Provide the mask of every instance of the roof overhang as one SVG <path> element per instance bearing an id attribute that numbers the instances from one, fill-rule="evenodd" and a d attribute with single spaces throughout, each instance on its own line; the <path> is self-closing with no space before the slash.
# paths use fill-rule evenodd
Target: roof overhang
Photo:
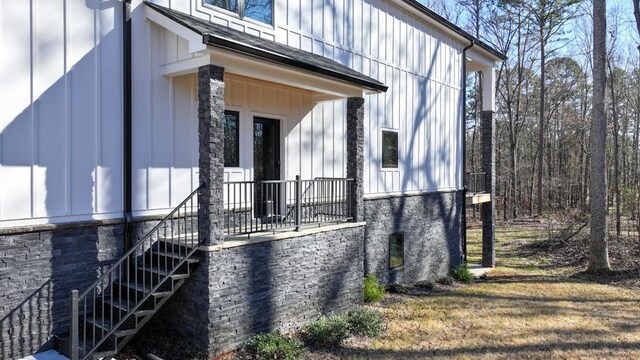
<path id="1" fill-rule="evenodd" d="M 478 58 L 483 58 L 485 62 L 490 61 L 494 65 L 499 62 L 507 59 L 506 55 L 480 40 L 436 13 L 417 1 L 418 0 L 393 0 L 394 3 L 411 14 L 418 16 L 437 29 L 455 39 L 461 41 L 463 45 L 474 44 L 472 51 L 476 53 Z"/>
<path id="2" fill-rule="evenodd" d="M 378 81 L 330 59 L 271 41 L 263 39 L 182 13 L 150 3 L 146 3 L 146 18 L 189 41 L 189 51 L 194 54 L 194 58 L 163 65 L 161 71 L 165 76 L 175 76 L 196 72 L 201 65 L 212 64 L 224 67 L 227 72 L 305 89 L 312 91 L 318 101 L 344 97 L 361 96 L 365 93 L 377 93 L 386 91 L 388 87 Z"/>

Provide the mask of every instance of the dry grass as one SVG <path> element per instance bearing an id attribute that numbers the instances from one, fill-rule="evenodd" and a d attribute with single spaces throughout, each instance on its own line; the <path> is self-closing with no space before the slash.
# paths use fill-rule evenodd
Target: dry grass
<path id="1" fill-rule="evenodd" d="M 528 226 L 498 230 L 498 266 L 487 279 L 468 286 L 460 286 L 444 291 L 421 291 L 415 288 L 405 295 L 389 295 L 384 302 L 376 307 L 384 314 L 388 321 L 387 331 L 379 338 L 371 341 L 353 340 L 344 347 L 330 353 L 311 353 L 309 358 L 350 358 L 393 359 L 430 357 L 460 359 L 607 359 L 614 358 L 635 359 L 640 357 L 640 291 L 626 288 L 583 281 L 567 276 L 579 266 L 569 262 L 559 265 L 544 252 L 535 252 L 537 244 L 550 238 L 545 229 Z M 479 261 L 478 231 L 470 231 L 469 261 Z"/>

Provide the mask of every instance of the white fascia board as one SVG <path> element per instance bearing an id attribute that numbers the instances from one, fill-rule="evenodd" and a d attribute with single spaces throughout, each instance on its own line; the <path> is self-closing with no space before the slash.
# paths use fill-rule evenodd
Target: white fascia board
<path id="1" fill-rule="evenodd" d="M 168 77 L 179 76 L 187 74 L 197 73 L 199 68 L 199 67 L 210 64 L 212 63 L 211 54 L 207 54 L 200 56 L 196 57 L 171 63 L 161 66 L 160 74 Z"/>
<path id="2" fill-rule="evenodd" d="M 481 71 L 486 68 L 495 68 L 498 62 L 492 57 L 487 57 L 486 52 L 476 45 L 466 51 L 467 72 Z"/>
<path id="3" fill-rule="evenodd" d="M 145 15 L 147 19 L 183 38 L 189 43 L 189 52 L 194 53 L 206 50 L 207 47 L 204 43 L 203 36 L 193 30 L 181 25 L 174 21 L 159 13 L 153 9 L 147 6 L 144 6 L 145 10 Z"/>
<path id="4" fill-rule="evenodd" d="M 267 61 L 255 58 L 220 48 L 210 47 L 212 63 L 225 68 L 225 72 L 227 72 L 271 82 L 308 90 L 340 98 L 351 97 L 363 97 L 363 89 L 357 87 L 300 70 L 291 68 Z"/>

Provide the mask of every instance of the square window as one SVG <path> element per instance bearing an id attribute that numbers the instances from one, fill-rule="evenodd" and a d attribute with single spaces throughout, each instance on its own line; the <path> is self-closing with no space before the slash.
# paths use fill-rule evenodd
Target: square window
<path id="1" fill-rule="evenodd" d="M 250 18 L 269 25 L 273 24 L 273 7 L 272 0 L 244 0 L 244 17 Z"/>
<path id="2" fill-rule="evenodd" d="M 214 6 L 237 14 L 239 18 L 247 18 L 261 22 L 269 25 L 273 25 L 273 0 L 204 0 L 205 4 Z"/>
<path id="3" fill-rule="evenodd" d="M 205 3 L 211 5 L 227 10 L 232 12 L 237 13 L 239 12 L 238 7 L 238 0 L 205 0 Z"/>
<path id="4" fill-rule="evenodd" d="M 382 131 L 382 168 L 398 168 L 398 132 L 390 131 Z"/>
<path id="5" fill-rule="evenodd" d="M 224 167 L 239 167 L 239 112 L 235 111 L 224 111 Z"/>
<path id="6" fill-rule="evenodd" d="M 404 266 L 404 233 L 397 233 L 389 236 L 389 268 L 392 269 L 398 267 Z"/>

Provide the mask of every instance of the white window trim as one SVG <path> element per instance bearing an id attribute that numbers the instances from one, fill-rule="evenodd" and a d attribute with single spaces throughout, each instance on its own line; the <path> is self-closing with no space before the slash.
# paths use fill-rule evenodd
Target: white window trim
<path id="1" fill-rule="evenodd" d="M 244 13 L 244 4 L 245 0 L 238 0 L 238 11 L 237 13 L 230 10 L 207 3 L 206 0 L 202 0 L 202 6 L 207 9 L 213 10 L 220 13 L 232 18 L 240 20 L 254 25 L 259 26 L 272 31 L 275 31 L 275 0 L 272 0 L 271 5 L 272 9 L 271 10 L 272 23 L 270 24 L 265 23 L 245 16 Z"/>
<path id="2" fill-rule="evenodd" d="M 380 170 L 385 171 L 395 172 L 399 172 L 400 168 L 400 138 L 399 129 L 395 128 L 379 127 L 378 138 L 379 149 L 380 161 Z M 393 132 L 397 134 L 398 138 L 398 146 L 397 153 L 398 163 L 396 167 L 384 167 L 382 162 L 383 142 L 383 132 Z"/>

